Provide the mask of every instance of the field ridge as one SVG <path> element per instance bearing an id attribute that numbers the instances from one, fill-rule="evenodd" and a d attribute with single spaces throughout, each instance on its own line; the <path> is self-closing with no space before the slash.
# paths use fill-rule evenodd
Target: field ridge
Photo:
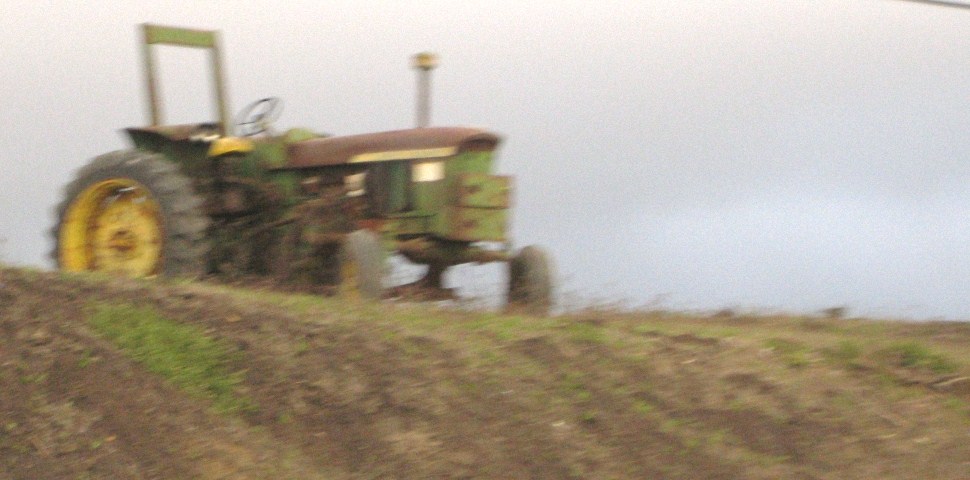
<path id="1" fill-rule="evenodd" d="M 727 315 L 708 316 L 674 312 L 581 312 L 552 318 L 460 311 L 402 302 L 350 303 L 312 295 L 184 281 L 136 280 L 0 268 L 0 479 L 284 478 L 365 479 L 483 478 L 589 479 L 840 479 L 967 478 L 970 465 L 970 323 L 889 321 L 783 316 Z"/>

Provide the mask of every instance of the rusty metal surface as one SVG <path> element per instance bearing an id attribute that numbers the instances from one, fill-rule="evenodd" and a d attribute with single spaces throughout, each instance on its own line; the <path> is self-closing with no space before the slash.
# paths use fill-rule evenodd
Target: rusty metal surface
<path id="1" fill-rule="evenodd" d="M 506 235 L 507 209 L 488 208 L 447 207 L 444 212 L 446 221 L 449 227 L 446 239 L 467 242 L 483 241 L 498 242 L 507 240 Z"/>
<path id="2" fill-rule="evenodd" d="M 289 146 L 289 159 L 283 168 L 298 169 L 350 163 L 354 158 L 369 154 L 379 154 L 385 152 L 402 152 L 415 151 L 415 158 L 424 158 L 420 151 L 429 151 L 441 149 L 454 148 L 456 153 L 472 150 L 490 150 L 495 148 L 501 140 L 497 135 L 481 129 L 457 127 L 432 127 L 347 136 L 319 138 L 296 142 Z"/>
<path id="3" fill-rule="evenodd" d="M 476 173 L 466 173 L 458 175 L 458 196 L 457 205 L 464 207 L 487 208 L 509 208 L 511 204 L 511 177 Z"/>

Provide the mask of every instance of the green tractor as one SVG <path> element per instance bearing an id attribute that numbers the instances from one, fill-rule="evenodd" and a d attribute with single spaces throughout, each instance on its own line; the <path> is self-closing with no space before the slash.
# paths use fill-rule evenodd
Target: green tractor
<path id="1" fill-rule="evenodd" d="M 134 147 L 98 156 L 78 171 L 57 208 L 53 257 L 60 269 L 68 271 L 97 271 L 136 277 L 224 275 L 266 275 L 284 283 L 318 286 L 335 294 L 371 298 L 399 295 L 429 299 L 452 298 L 452 290 L 444 287 L 442 277 L 448 267 L 468 263 L 505 262 L 509 264 L 509 305 L 534 312 L 547 312 L 553 301 L 553 265 L 543 249 L 531 245 L 513 253 L 507 232 L 511 199 L 511 178 L 490 173 L 500 137 L 482 129 L 451 127 L 420 128 L 349 136 L 325 136 L 298 127 L 280 133 L 271 127 L 280 114 L 281 101 L 269 97 L 247 106 L 233 123 L 228 114 L 217 32 L 144 24 L 144 48 L 151 126 L 125 129 Z M 153 52 L 155 44 L 199 48 L 210 51 L 219 121 L 168 126 L 162 123 Z M 423 278 L 413 283 L 388 289 L 386 259 L 395 253 L 428 268 Z"/>

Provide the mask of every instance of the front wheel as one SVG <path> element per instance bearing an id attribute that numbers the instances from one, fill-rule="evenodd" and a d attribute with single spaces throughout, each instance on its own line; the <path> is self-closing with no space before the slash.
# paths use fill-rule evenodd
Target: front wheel
<path id="1" fill-rule="evenodd" d="M 59 268 L 66 271 L 97 271 L 135 277 L 162 275 L 195 277 L 205 273 L 208 219 L 201 211 L 202 201 L 194 192 L 190 181 L 178 171 L 177 167 L 160 155 L 149 152 L 132 150 L 113 152 L 97 157 L 79 171 L 73 181 L 66 186 L 63 199 L 56 209 L 57 223 L 53 229 L 54 249 L 52 256 Z"/>
<path id="2" fill-rule="evenodd" d="M 373 300 L 380 299 L 383 293 L 384 253 L 379 237 L 375 234 L 367 230 L 357 230 L 347 235 L 338 254 L 339 271 L 338 286 L 338 294 L 345 298 L 361 298 Z"/>
<path id="3" fill-rule="evenodd" d="M 509 308 L 535 314 L 548 314 L 553 304 L 554 288 L 554 266 L 550 257 L 545 250 L 537 246 L 528 246 L 521 249 L 519 253 L 509 261 L 509 277 L 508 300 Z"/>

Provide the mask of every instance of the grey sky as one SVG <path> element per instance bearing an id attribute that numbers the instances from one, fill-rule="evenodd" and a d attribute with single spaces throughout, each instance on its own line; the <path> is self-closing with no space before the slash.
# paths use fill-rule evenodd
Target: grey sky
<path id="1" fill-rule="evenodd" d="M 336 135 L 394 129 L 413 125 L 414 76 L 408 67 L 409 56 L 424 49 L 438 52 L 443 65 L 435 72 L 433 123 L 483 125 L 505 136 L 499 168 L 517 176 L 518 192 L 514 228 L 517 244 L 544 243 L 556 256 L 568 290 L 594 298 L 646 303 L 658 297 L 674 308 L 760 308 L 805 311 L 845 304 L 857 312 L 888 316 L 970 318 L 970 136 L 970 11 L 888 0 L 763 0 L 487 2 L 152 1 L 42 1 L 0 6 L 0 95 L 5 123 L 0 146 L 5 173 L 0 179 L 2 258 L 21 264 L 46 265 L 53 204 L 73 171 L 97 154 L 127 146 L 117 129 L 146 122 L 136 24 L 147 22 L 222 29 L 231 102 L 235 110 L 257 98 L 274 94 L 286 100 L 282 126 L 306 126 Z M 188 52 L 164 52 L 165 96 L 170 121 L 193 121 L 209 115 L 203 63 Z"/>

